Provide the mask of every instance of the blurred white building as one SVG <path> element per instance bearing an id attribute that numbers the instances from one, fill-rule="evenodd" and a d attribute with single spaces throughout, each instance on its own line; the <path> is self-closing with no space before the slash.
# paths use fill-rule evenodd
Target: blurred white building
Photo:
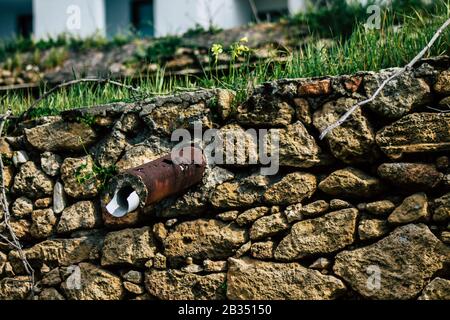
<path id="1" fill-rule="evenodd" d="M 198 25 L 207 28 L 212 25 L 222 28 L 232 28 L 259 19 L 264 21 L 273 19 L 279 16 L 304 10 L 306 0 L 0 0 L 0 38 L 6 38 L 19 35 L 27 36 L 32 35 L 36 38 L 54 37 L 62 33 L 66 33 L 84 37 L 97 33 L 109 36 L 130 30 L 130 26 L 145 36 L 162 36 L 172 34 L 181 34 Z"/>

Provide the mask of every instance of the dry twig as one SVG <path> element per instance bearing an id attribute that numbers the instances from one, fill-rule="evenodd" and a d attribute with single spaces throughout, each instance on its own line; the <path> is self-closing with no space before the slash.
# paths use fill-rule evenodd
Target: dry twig
<path id="1" fill-rule="evenodd" d="M 384 81 L 371 97 L 352 106 L 340 119 L 323 130 L 320 136 L 321 140 L 329 133 L 336 128 L 343 124 L 353 113 L 356 109 L 360 107 L 369 103 L 373 102 L 376 98 L 382 91 L 387 84 L 394 79 L 400 76 L 407 71 L 411 70 L 411 69 L 426 53 L 434 44 L 444 31 L 450 24 L 450 17 L 437 31 L 429 42 L 417 56 L 409 63 Z"/>

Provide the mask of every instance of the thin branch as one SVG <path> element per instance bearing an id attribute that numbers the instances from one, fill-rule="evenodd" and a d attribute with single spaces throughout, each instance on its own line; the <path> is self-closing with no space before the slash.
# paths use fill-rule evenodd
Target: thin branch
<path id="1" fill-rule="evenodd" d="M 261 23 L 261 20 L 259 18 L 257 8 L 255 3 L 254 0 L 249 0 L 249 3 L 253 14 L 255 18 L 255 22 L 257 23 Z"/>
<path id="2" fill-rule="evenodd" d="M 6 190 L 4 180 L 4 166 L 3 161 L 1 156 L 0 159 L 0 187 L 1 191 L 0 196 L 0 204 L 4 213 L 4 223 L 9 233 L 11 240 L 8 239 L 2 235 L 1 238 L 7 241 L 7 243 L 17 250 L 20 258 L 24 267 L 25 271 L 28 275 L 30 279 L 29 281 L 31 289 L 31 298 L 34 298 L 35 279 L 34 278 L 34 270 L 29 263 L 24 253 L 21 245 L 19 240 L 10 224 L 10 217 L 9 206 L 8 201 L 6 195 Z M 9 109 L 4 116 L 0 120 L 0 137 L 2 136 L 5 124 L 7 120 L 12 113 Z"/>
<path id="3" fill-rule="evenodd" d="M 374 94 L 367 99 L 358 103 L 353 106 L 337 121 L 329 126 L 321 132 L 320 138 L 321 140 L 328 134 L 333 130 L 343 124 L 353 113 L 356 109 L 360 107 L 369 103 L 373 102 L 382 91 L 387 84 L 394 79 L 400 76 L 411 69 L 427 52 L 431 48 L 441 35 L 444 31 L 450 24 L 450 17 L 437 31 L 429 42 L 413 60 L 405 66 L 391 76 L 383 82 L 379 88 L 374 92 Z"/>

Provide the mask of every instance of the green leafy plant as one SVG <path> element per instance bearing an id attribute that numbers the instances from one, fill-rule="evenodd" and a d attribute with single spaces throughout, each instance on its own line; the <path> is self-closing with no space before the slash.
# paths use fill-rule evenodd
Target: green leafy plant
<path id="1" fill-rule="evenodd" d="M 87 185 L 99 183 L 99 189 L 102 190 L 104 189 L 106 183 L 116 174 L 117 170 L 115 166 L 103 167 L 99 165 L 93 161 L 92 170 L 88 170 L 88 164 L 83 164 L 78 167 L 75 172 L 75 177 L 77 181 L 80 185 Z"/>

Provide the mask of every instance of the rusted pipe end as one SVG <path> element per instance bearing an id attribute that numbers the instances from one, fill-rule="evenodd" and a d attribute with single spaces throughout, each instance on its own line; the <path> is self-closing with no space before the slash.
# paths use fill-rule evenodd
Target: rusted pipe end
<path id="1" fill-rule="evenodd" d="M 139 208 L 144 208 L 149 205 L 153 204 L 178 193 L 196 184 L 201 181 L 206 167 L 206 160 L 200 148 L 191 146 L 178 150 L 177 152 L 170 154 L 148 163 L 128 170 L 112 179 L 102 199 L 102 207 L 104 211 L 113 216 L 119 218 Z"/>

